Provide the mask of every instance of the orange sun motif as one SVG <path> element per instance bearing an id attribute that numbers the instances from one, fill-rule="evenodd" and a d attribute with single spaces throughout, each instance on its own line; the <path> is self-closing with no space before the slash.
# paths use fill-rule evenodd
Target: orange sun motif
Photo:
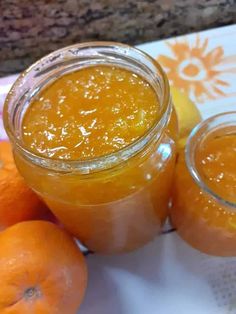
<path id="1" fill-rule="evenodd" d="M 222 87 L 229 86 L 229 83 L 219 78 L 219 76 L 225 72 L 216 68 L 224 63 L 224 52 L 222 47 L 217 47 L 210 51 L 208 48 L 208 38 L 201 42 L 199 36 L 197 36 L 195 44 L 191 47 L 189 43 L 186 40 L 181 42 L 167 43 L 173 55 L 173 58 L 162 55 L 159 55 L 157 59 L 166 71 L 171 85 L 173 85 L 177 88 L 184 91 L 195 98 L 196 100 L 201 102 L 205 99 L 214 99 L 219 96 L 223 96 L 226 94 L 222 91 Z"/>

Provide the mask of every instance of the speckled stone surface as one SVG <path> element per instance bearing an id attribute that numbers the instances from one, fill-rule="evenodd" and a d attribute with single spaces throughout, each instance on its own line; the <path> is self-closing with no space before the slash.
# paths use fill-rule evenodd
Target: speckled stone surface
<path id="1" fill-rule="evenodd" d="M 51 51 L 73 43 L 91 40 L 112 40 L 134 44 L 187 33 L 223 25 L 231 24 L 236 22 L 236 0 L 150 0 L 146 1 L 124 0 L 60 0 L 56 1 L 50 0 L 0 0 L 0 76 L 20 71 L 24 69 L 37 59 Z"/>

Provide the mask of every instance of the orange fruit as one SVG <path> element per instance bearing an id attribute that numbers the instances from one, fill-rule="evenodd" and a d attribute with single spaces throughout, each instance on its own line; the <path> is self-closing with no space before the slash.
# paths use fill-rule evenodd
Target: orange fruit
<path id="1" fill-rule="evenodd" d="M 177 114 L 179 129 L 179 134 L 178 147 L 180 148 L 184 148 L 188 137 L 193 128 L 202 120 L 201 115 L 198 109 L 195 104 L 191 101 L 187 94 L 174 87 L 171 87 L 171 92 L 174 106 Z"/>
<path id="2" fill-rule="evenodd" d="M 1 280 L 0 297 L 0 314 L 76 314 L 81 303 L 84 295 L 87 283 L 87 270 L 84 257 L 73 240 L 67 233 L 50 222 L 42 221 L 29 221 L 16 224 L 6 229 L 0 233 L 0 276 Z"/>
<path id="3" fill-rule="evenodd" d="M 47 217 L 47 211 L 46 206 L 40 201 L 38 197 L 26 184 L 24 180 L 20 175 L 15 165 L 10 143 L 8 142 L 0 142 L 0 230 L 1 230 L 18 222 L 26 220 L 39 219 L 46 215 Z"/>

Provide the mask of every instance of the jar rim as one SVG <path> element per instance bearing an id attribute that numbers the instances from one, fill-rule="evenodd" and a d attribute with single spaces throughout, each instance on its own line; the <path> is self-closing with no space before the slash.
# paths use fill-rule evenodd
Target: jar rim
<path id="1" fill-rule="evenodd" d="M 236 126 L 236 111 L 226 112 L 217 114 L 206 119 L 199 123 L 191 132 L 188 138 L 185 149 L 185 157 L 187 168 L 190 174 L 201 190 L 203 190 L 206 194 L 211 196 L 215 200 L 224 206 L 229 207 L 236 211 L 236 203 L 227 200 L 222 197 L 217 193 L 212 190 L 205 182 L 203 178 L 200 174 L 195 163 L 194 157 L 194 153 L 197 146 L 201 141 L 203 137 L 210 133 L 211 131 L 218 130 L 225 127 L 228 119 L 234 123 L 233 125 Z M 226 120 L 220 123 L 220 127 L 216 128 L 217 124 L 219 123 L 222 118 Z M 204 128 L 207 132 L 207 134 L 204 132 Z M 212 123 L 212 127 L 208 126 Z"/>
<path id="2" fill-rule="evenodd" d="M 19 150 L 31 161 L 44 168 L 48 168 L 61 171 L 71 171 L 82 170 L 83 173 L 88 173 L 92 170 L 96 169 L 100 170 L 104 168 L 105 163 L 111 165 L 108 168 L 133 156 L 141 150 L 146 145 L 156 132 L 158 130 L 163 130 L 167 124 L 171 112 L 169 84 L 165 73 L 157 61 L 146 53 L 135 47 L 120 43 L 107 41 L 95 41 L 93 42 L 87 42 L 71 45 L 57 50 L 45 56 L 34 63 L 23 72 L 22 72 L 13 85 L 5 100 L 3 114 L 4 126 L 11 141 L 15 146 Z M 92 49 L 106 49 L 110 50 L 115 49 L 117 56 L 122 55 L 133 60 L 131 54 L 134 53 L 140 58 L 146 61 L 154 67 L 163 82 L 163 100 L 161 106 L 160 118 L 156 120 L 152 126 L 141 136 L 133 142 L 126 146 L 112 153 L 90 159 L 76 160 L 50 159 L 50 157 L 42 156 L 34 153 L 28 149 L 20 139 L 15 136 L 15 132 L 10 121 L 10 114 L 11 106 L 14 102 L 14 98 L 15 92 L 27 78 L 30 73 L 38 69 L 51 61 L 54 62 L 59 55 L 70 52 L 74 54 L 83 50 L 83 49 L 92 51 Z"/>

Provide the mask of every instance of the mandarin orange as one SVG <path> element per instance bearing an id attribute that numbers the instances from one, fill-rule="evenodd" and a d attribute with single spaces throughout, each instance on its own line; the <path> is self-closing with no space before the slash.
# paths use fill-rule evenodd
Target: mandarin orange
<path id="1" fill-rule="evenodd" d="M 63 230 L 50 222 L 42 221 L 29 221 L 16 224 L 8 228 L 0 233 L 0 276 L 1 280 L 0 297 L 0 314 L 76 314 L 84 295 L 87 283 L 87 270 L 84 258 L 82 254 L 72 238 Z"/>
<path id="2" fill-rule="evenodd" d="M 46 207 L 38 197 L 26 184 L 24 180 L 19 173 L 15 165 L 10 143 L 8 142 L 0 142 L 0 230 L 1 230 L 18 222 L 26 220 L 39 219 L 48 216 Z"/>

